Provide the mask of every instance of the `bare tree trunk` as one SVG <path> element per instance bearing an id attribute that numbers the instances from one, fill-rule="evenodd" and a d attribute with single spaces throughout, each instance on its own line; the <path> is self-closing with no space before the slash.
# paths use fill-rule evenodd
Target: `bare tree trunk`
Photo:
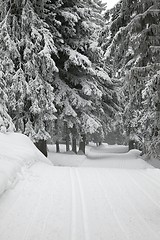
<path id="1" fill-rule="evenodd" d="M 59 153 L 60 152 L 59 141 L 57 139 L 56 144 L 56 152 Z"/>
<path id="2" fill-rule="evenodd" d="M 133 140 L 129 140 L 129 150 L 135 149 L 135 142 Z"/>
<path id="3" fill-rule="evenodd" d="M 66 141 L 66 151 L 69 151 L 70 150 L 69 143 L 70 139 L 69 134 L 69 130 L 67 124 L 67 122 L 65 122 L 65 127 Z"/>
<path id="4" fill-rule="evenodd" d="M 72 129 L 71 128 L 72 136 L 72 151 L 77 154 L 77 140 L 76 142 L 77 136 L 77 130 L 75 124 L 74 125 Z"/>
<path id="5" fill-rule="evenodd" d="M 60 151 L 59 143 L 58 134 L 59 129 L 58 124 L 58 119 L 56 119 L 55 122 L 56 136 L 57 139 L 55 143 L 56 145 L 56 152 L 59 153 Z"/>
<path id="6" fill-rule="evenodd" d="M 39 140 L 39 141 L 35 143 L 35 145 L 47 158 L 47 144 L 46 140 Z"/>
<path id="7" fill-rule="evenodd" d="M 86 140 L 86 136 L 84 133 L 81 137 L 81 140 L 79 144 L 79 152 L 81 150 L 85 155 L 85 152 Z"/>
<path id="8" fill-rule="evenodd" d="M 67 135 L 66 138 L 66 151 L 69 151 L 70 150 L 69 143 L 69 135 Z"/>
<path id="9" fill-rule="evenodd" d="M 77 154 L 77 151 L 76 140 L 75 136 L 72 136 L 72 151 Z"/>

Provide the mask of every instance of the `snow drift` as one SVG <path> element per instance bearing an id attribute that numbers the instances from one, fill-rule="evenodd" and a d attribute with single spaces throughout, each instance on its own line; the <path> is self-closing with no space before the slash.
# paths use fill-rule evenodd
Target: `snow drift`
<path id="1" fill-rule="evenodd" d="M 49 160 L 39 151 L 28 137 L 22 134 L 18 133 L 11 133 L 3 134 L 5 133 L 0 133 L 0 194 L 4 193 L 3 192 L 14 184 L 22 173 L 24 169 L 31 167 L 34 163 L 38 161 L 42 161 L 46 163 L 51 164 Z"/>

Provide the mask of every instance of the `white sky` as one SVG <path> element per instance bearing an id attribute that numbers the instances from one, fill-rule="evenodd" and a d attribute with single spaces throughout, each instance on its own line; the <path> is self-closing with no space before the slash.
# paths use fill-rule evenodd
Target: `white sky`
<path id="1" fill-rule="evenodd" d="M 121 0 L 102 0 L 103 3 L 107 3 L 107 9 L 109 9 L 113 7 L 116 3 L 120 1 Z"/>

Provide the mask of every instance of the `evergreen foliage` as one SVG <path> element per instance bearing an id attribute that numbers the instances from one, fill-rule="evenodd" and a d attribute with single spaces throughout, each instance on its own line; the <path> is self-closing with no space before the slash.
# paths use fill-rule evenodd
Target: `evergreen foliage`
<path id="1" fill-rule="evenodd" d="M 1 18 L 0 38 L 1 54 L 0 58 L 4 80 L 8 90 L 8 106 L 9 112 L 15 124 L 16 130 L 23 132 L 28 135 L 34 140 L 45 139 L 49 138 L 49 134 L 46 130 L 47 121 L 53 121 L 56 110 L 53 103 L 54 96 L 53 89 L 51 85 L 53 74 L 58 71 L 53 59 L 51 58 L 51 54 L 57 54 L 55 45 L 51 33 L 49 32 L 47 24 L 43 22 L 35 12 L 31 1 L 12 1 L 3 1 L 9 12 L 1 13 L 2 19 Z"/>
<path id="2" fill-rule="evenodd" d="M 0 107 L 1 124 L 4 128 L 9 129 L 13 122 L 17 131 L 23 132 L 32 138 L 36 142 L 46 140 L 54 135 L 54 138 L 57 143 L 63 138 L 68 139 L 72 135 L 72 141 L 79 138 L 79 141 L 86 139 L 86 134 L 94 136 L 99 135 L 99 141 L 102 141 L 104 134 L 104 130 L 107 129 L 108 119 L 112 118 L 118 108 L 117 103 L 117 96 L 114 88 L 114 84 L 101 61 L 104 54 L 98 42 L 99 35 L 104 23 L 102 13 L 104 6 L 100 1 L 94 0 L 90 1 L 48 0 L 3 0 L 0 4 L 0 53 L 1 79 L 0 91 L 2 98 Z"/>
<path id="3" fill-rule="evenodd" d="M 159 56 L 160 42 L 159 34 L 160 10 L 160 4 L 158 0 L 135 1 L 131 0 L 123 0 L 111 11 L 107 14 L 110 15 L 110 21 L 107 25 L 103 35 L 108 32 L 110 37 L 105 42 L 102 47 L 106 50 L 105 57 L 106 61 L 110 61 L 113 77 L 120 79 L 124 82 L 123 88 L 125 97 L 124 100 L 124 123 L 128 138 L 131 144 L 130 147 L 136 147 L 131 145 L 135 144 L 145 152 L 151 155 L 160 156 L 159 145 L 160 145 L 159 110 L 160 110 L 159 105 L 160 98 L 159 97 L 159 80 L 160 60 Z"/>
<path id="4" fill-rule="evenodd" d="M 77 136 L 80 140 L 84 134 L 91 135 L 98 132 L 101 140 L 103 139 L 105 122 L 107 118 L 109 118 L 117 108 L 117 105 L 112 98 L 116 98 L 113 84 L 108 74 L 103 68 L 101 60 L 103 56 L 103 52 L 98 42 L 98 37 L 103 24 L 103 20 L 101 12 L 104 8 L 103 4 L 97 1 L 63 1 L 59 6 L 54 16 L 54 21 L 52 18 L 54 10 L 54 3 L 53 7 L 47 2 L 45 6 L 46 18 L 46 22 L 52 22 L 52 26 L 51 31 L 59 33 L 58 46 L 58 56 L 55 60 L 59 70 L 59 73 L 55 76 L 56 92 L 55 91 L 56 99 L 56 105 L 61 119 L 62 119 L 67 123 L 67 127 L 72 134 Z"/>

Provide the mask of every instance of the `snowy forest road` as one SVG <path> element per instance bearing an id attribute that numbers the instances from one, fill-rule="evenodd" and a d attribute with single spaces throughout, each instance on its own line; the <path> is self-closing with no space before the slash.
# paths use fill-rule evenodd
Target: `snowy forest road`
<path id="1" fill-rule="evenodd" d="M 160 171 L 157 169 L 119 169 L 85 168 L 53 167 L 43 163 L 36 163 L 17 184 L 14 188 L 9 190 L 1 196 L 0 203 L 0 240 L 107 240 L 160 240 Z"/>

